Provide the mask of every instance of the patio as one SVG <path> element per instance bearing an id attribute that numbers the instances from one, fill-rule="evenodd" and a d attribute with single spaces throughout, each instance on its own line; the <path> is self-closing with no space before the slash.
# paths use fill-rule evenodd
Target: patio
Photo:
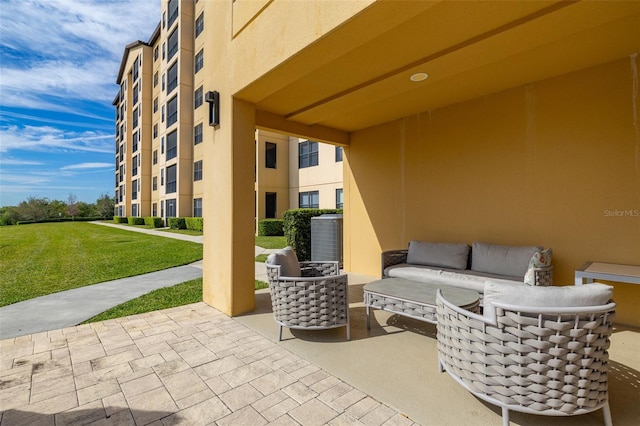
<path id="1" fill-rule="evenodd" d="M 275 424 L 454 425 L 461 424 L 486 425 L 501 424 L 499 408 L 482 403 L 465 391 L 446 374 L 437 372 L 435 326 L 375 311 L 370 332 L 366 330 L 361 285 L 372 277 L 351 274 L 350 279 L 351 342 L 345 342 L 343 329 L 311 332 L 285 330 L 283 342 L 277 343 L 278 329 L 271 314 L 269 293 L 263 290 L 256 294 L 257 311 L 233 319 L 202 303 L 109 321 L 20 337 L 1 341 L 0 386 L 1 425 L 42 424 L 156 424 L 224 424 L 244 425 Z M 640 367 L 638 330 L 619 328 L 612 335 L 609 388 L 613 420 L 616 425 L 634 425 L 640 417 Z M 602 416 L 600 411 L 588 415 L 565 418 L 552 418 L 512 413 L 512 425 L 602 425 Z"/>

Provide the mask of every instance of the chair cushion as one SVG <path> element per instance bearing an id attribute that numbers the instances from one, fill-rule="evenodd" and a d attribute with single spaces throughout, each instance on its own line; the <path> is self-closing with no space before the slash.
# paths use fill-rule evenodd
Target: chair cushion
<path id="1" fill-rule="evenodd" d="M 407 258 L 407 263 L 411 264 L 433 266 L 437 266 L 446 268 L 463 270 L 467 268 L 469 248 L 468 244 L 439 243 L 423 242 L 414 240 L 409 243 Z"/>
<path id="2" fill-rule="evenodd" d="M 301 277 L 301 270 L 297 256 L 294 250 L 290 247 L 286 247 L 286 248 L 270 254 L 265 263 L 271 265 L 280 266 L 280 276 L 289 277 Z"/>
<path id="3" fill-rule="evenodd" d="M 552 249 L 551 248 L 536 252 L 532 257 L 529 262 L 529 266 L 524 278 L 524 283 L 528 285 L 535 285 L 535 276 L 534 269 L 537 268 L 547 267 L 551 266 L 552 254 Z"/>
<path id="4" fill-rule="evenodd" d="M 474 242 L 472 248 L 472 264 L 471 269 L 476 271 L 501 275 L 524 277 L 531 259 L 534 254 L 543 249 L 541 247 L 531 246 L 509 246 L 492 244 L 480 242 Z"/>
<path id="5" fill-rule="evenodd" d="M 611 299 L 613 294 L 613 286 L 597 283 L 578 286 L 555 286 L 543 287 L 507 284 L 498 282 L 486 281 L 484 289 L 484 316 L 490 318 L 495 318 L 495 310 L 493 303 L 498 302 L 525 307 L 538 307 L 542 308 L 557 307 L 565 307 L 569 308 L 606 305 Z"/>

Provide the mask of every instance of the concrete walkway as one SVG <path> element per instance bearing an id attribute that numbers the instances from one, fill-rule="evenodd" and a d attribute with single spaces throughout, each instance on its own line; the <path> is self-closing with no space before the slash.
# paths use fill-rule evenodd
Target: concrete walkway
<path id="1" fill-rule="evenodd" d="M 30 334 L 53 330 L 77 325 L 111 308 L 160 288 L 169 287 L 183 282 L 202 277 L 202 259 L 192 264 L 167 269 L 155 272 L 101 283 L 55 293 L 16 303 L 0 308 L 0 340 Z M 98 222 L 93 222 L 96 224 L 136 232 L 203 244 L 203 237 L 162 231 L 157 229 L 149 229 Z M 266 269 L 263 263 L 255 262 L 255 278 L 266 282 Z M 255 246 L 256 255 L 274 251 Z"/>

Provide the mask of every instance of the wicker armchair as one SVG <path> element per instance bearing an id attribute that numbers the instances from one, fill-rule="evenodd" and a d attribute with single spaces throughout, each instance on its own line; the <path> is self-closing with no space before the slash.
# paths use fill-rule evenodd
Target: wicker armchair
<path id="1" fill-rule="evenodd" d="M 608 400 L 608 349 L 615 309 L 615 303 L 577 308 L 535 308 L 494 303 L 495 319 L 465 311 L 446 301 L 438 290 L 437 303 L 438 362 L 440 370 L 445 370 L 460 384 L 478 398 L 501 407 L 504 426 L 509 425 L 509 410 L 532 414 L 555 416 L 579 415 L 602 409 L 606 426 L 612 424 Z"/>
<path id="2" fill-rule="evenodd" d="M 346 338 L 350 341 L 348 284 L 347 275 L 340 275 L 339 262 L 326 261 L 324 262 L 299 262 L 300 276 L 293 277 L 281 275 L 282 265 L 266 264 L 274 317 L 279 326 L 279 340 L 282 340 L 282 327 L 313 330 L 346 327 Z"/>

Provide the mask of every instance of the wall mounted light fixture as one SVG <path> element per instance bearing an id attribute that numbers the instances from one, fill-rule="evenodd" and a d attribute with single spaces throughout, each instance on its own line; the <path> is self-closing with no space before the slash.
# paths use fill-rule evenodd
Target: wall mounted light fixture
<path id="1" fill-rule="evenodd" d="M 219 126 L 220 119 L 219 118 L 220 109 L 219 106 L 219 92 L 215 91 L 208 91 L 205 95 L 205 100 L 209 105 L 209 126 Z"/>

